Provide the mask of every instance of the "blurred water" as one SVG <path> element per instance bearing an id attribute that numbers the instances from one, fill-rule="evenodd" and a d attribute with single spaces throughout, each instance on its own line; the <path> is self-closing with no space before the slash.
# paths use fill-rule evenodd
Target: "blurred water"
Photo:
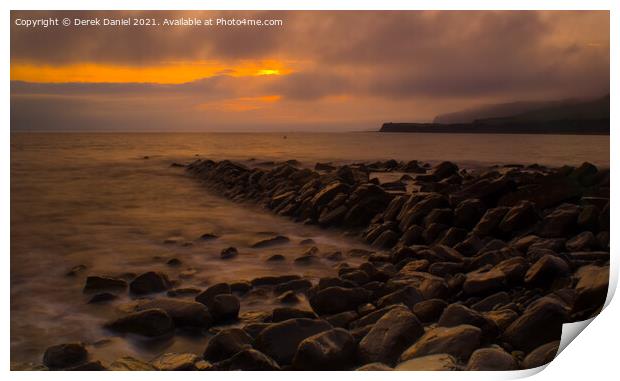
<path id="1" fill-rule="evenodd" d="M 155 346 L 111 336 L 100 328 L 103 322 L 120 313 L 129 300 L 126 296 L 107 306 L 88 305 L 82 290 L 85 274 L 119 275 L 155 269 L 165 271 L 175 280 L 182 270 L 196 269 L 194 278 L 182 280 L 182 285 L 202 287 L 221 281 L 247 280 L 266 274 L 298 274 L 315 277 L 334 272 L 333 263 L 326 261 L 307 267 L 294 266 L 292 259 L 302 254 L 306 248 L 298 243 L 305 238 L 313 238 L 322 253 L 362 246 L 336 233 L 297 224 L 250 206 L 234 204 L 206 191 L 199 182 L 187 176 L 183 169 L 170 167 L 170 162 L 189 162 L 198 156 L 216 159 L 298 160 L 311 166 L 318 161 L 346 162 L 385 159 L 437 161 L 451 160 L 468 165 L 504 163 L 578 164 L 586 160 L 601 166 L 609 166 L 609 136 L 458 135 L 353 133 L 341 134 L 258 134 L 20 134 L 11 136 L 11 361 L 39 362 L 46 346 L 68 341 L 85 341 L 104 363 L 126 354 L 148 359 L 169 351 L 203 351 L 206 339 L 196 335 L 180 336 Z M 263 250 L 249 249 L 252 243 L 265 236 L 266 231 L 290 236 L 290 244 Z M 242 312 L 272 309 L 273 297 L 243 299 Z M 241 254 L 230 262 L 219 259 L 219 251 L 225 246 L 237 246 Z M 88 270 L 77 278 L 64 275 L 72 266 L 85 264 Z M 284 255 L 289 259 L 280 264 L 266 263 L 265 258 L 276 253 Z M 208 231 L 222 236 L 217 241 L 203 242 L 196 239 Z M 164 263 L 171 257 L 181 258 L 182 266 L 173 269 Z M 169 237 L 176 237 L 177 244 L 163 244 Z"/>

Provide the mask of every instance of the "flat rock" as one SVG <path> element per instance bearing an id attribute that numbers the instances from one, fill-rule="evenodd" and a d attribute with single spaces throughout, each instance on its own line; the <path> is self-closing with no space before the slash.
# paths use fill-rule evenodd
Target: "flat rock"
<path id="1" fill-rule="evenodd" d="M 348 368 L 354 363 L 355 359 L 357 344 L 352 335 L 344 329 L 340 328 L 337 328 L 322 332 L 304 339 L 299 345 L 293 361 L 293 368 L 299 370 L 343 370 Z"/>

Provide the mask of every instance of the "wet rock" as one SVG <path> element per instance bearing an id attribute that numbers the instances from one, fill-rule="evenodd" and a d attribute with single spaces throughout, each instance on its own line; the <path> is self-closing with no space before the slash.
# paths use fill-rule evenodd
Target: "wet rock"
<path id="1" fill-rule="evenodd" d="M 350 323 L 349 328 L 351 329 L 355 329 L 371 325 L 375 323 L 388 312 L 395 308 L 400 307 L 399 305 L 391 305 L 368 313 L 362 317 Z"/>
<path id="2" fill-rule="evenodd" d="M 103 276 L 88 276 L 84 288 L 84 292 L 112 291 L 126 290 L 127 286 L 127 282 L 123 279 L 107 277 Z"/>
<path id="3" fill-rule="evenodd" d="M 387 230 L 382 233 L 372 242 L 372 246 L 379 248 L 388 249 L 394 246 L 398 242 L 400 235 L 395 232 L 391 230 Z"/>
<path id="4" fill-rule="evenodd" d="M 553 238 L 558 237 L 564 237 L 571 234 L 577 228 L 577 221 L 580 211 L 576 205 L 568 204 L 563 204 L 544 217 L 538 233 L 541 237 Z"/>
<path id="5" fill-rule="evenodd" d="M 102 292 L 104 293 L 99 293 L 92 296 L 87 303 L 90 304 L 103 303 L 111 301 L 117 299 L 118 297 L 117 295 L 107 292 Z"/>
<path id="6" fill-rule="evenodd" d="M 172 333 L 174 329 L 174 323 L 171 317 L 162 309 L 150 309 L 136 312 L 104 324 L 105 328 L 121 333 L 130 333 L 150 337 L 154 337 L 166 335 Z"/>
<path id="7" fill-rule="evenodd" d="M 522 368 L 527 369 L 539 367 L 549 363 L 554 359 L 557 354 L 559 347 L 561 341 L 557 340 L 542 345 L 535 349 L 526 356 L 522 363 Z"/>
<path id="8" fill-rule="evenodd" d="M 468 325 L 461 325 L 454 327 L 440 327 L 432 329 L 427 332 L 401 355 L 399 361 L 402 362 L 419 357 L 436 354 L 448 354 L 458 359 L 464 360 L 468 359 L 472 352 L 480 346 L 480 340 L 481 330 L 476 327 Z"/>
<path id="9" fill-rule="evenodd" d="M 275 254 L 269 257 L 268 257 L 266 261 L 269 262 L 280 262 L 285 260 L 285 258 L 283 255 L 279 254 Z"/>
<path id="10" fill-rule="evenodd" d="M 165 311 L 172 319 L 176 327 L 198 327 L 207 328 L 211 326 L 213 319 L 207 308 L 203 304 L 196 302 L 170 298 L 158 298 L 143 304 L 138 307 L 138 310 L 160 309 Z"/>
<path id="11" fill-rule="evenodd" d="M 243 295 L 250 291 L 253 287 L 251 283 L 244 281 L 238 281 L 240 282 L 235 282 L 230 284 L 230 288 L 231 292 L 235 292 Z"/>
<path id="12" fill-rule="evenodd" d="M 486 318 L 493 322 L 500 330 L 505 331 L 509 325 L 513 323 L 519 316 L 513 309 L 507 308 L 502 308 L 502 309 L 485 312 L 483 314 Z"/>
<path id="13" fill-rule="evenodd" d="M 423 199 L 416 202 L 416 196 L 412 195 L 410 199 L 405 204 L 398 218 L 400 222 L 399 227 L 401 231 L 406 231 L 411 226 L 415 224 L 419 224 L 423 218 L 434 209 L 443 207 L 447 205 L 447 201 L 443 195 L 432 193 L 425 196 Z"/>
<path id="14" fill-rule="evenodd" d="M 396 366 L 394 370 L 403 371 L 453 371 L 458 370 L 457 360 L 452 356 L 447 354 L 434 354 L 436 355 L 431 355 L 415 358 L 402 362 Z"/>
<path id="15" fill-rule="evenodd" d="M 151 293 L 156 293 L 165 291 L 171 287 L 170 282 L 165 274 L 158 272 L 151 271 L 142 274 L 135 278 L 130 284 L 130 289 L 131 293 L 138 295 L 143 295 Z"/>
<path id="16" fill-rule="evenodd" d="M 457 173 L 458 173 L 458 166 L 453 163 L 448 161 L 444 161 L 437 165 L 430 171 L 430 175 L 437 181 L 441 180 Z"/>
<path id="17" fill-rule="evenodd" d="M 230 285 L 226 283 L 219 283 L 209 287 L 204 291 L 195 297 L 195 301 L 203 304 L 208 306 L 208 304 L 216 295 L 225 294 L 231 294 L 232 291 Z"/>
<path id="18" fill-rule="evenodd" d="M 262 248 L 267 247 L 284 244 L 289 242 L 290 241 L 288 237 L 280 235 L 276 236 L 261 240 L 251 245 L 252 248 Z"/>
<path id="19" fill-rule="evenodd" d="M 196 362 L 199 361 L 199 357 L 192 353 L 166 353 L 153 360 L 152 364 L 157 370 L 164 371 L 181 371 L 196 370 L 195 365 Z"/>
<path id="20" fill-rule="evenodd" d="M 362 288 L 329 287 L 319 291 L 309 299 L 310 304 L 315 312 L 319 314 L 333 314 L 356 309 L 361 304 L 368 302 L 372 296 L 371 292 Z"/>
<path id="21" fill-rule="evenodd" d="M 413 312 L 418 318 L 421 322 L 426 323 L 431 323 L 437 321 L 441 315 L 443 311 L 447 306 L 447 304 L 444 300 L 438 299 L 431 299 L 429 300 L 421 301 L 413 306 Z"/>
<path id="22" fill-rule="evenodd" d="M 341 275 L 340 276 L 341 279 L 351 282 L 359 286 L 363 285 L 369 282 L 370 282 L 370 278 L 368 274 L 366 272 L 359 270 L 355 270 L 348 272 Z"/>
<path id="23" fill-rule="evenodd" d="M 331 261 L 339 261 L 343 260 L 343 257 L 342 252 L 338 251 L 334 251 L 336 252 L 331 252 L 324 255 L 324 258 Z"/>
<path id="24" fill-rule="evenodd" d="M 575 288 L 576 293 L 576 297 L 573 309 L 576 311 L 595 311 L 600 309 L 603 305 L 607 296 L 609 277 L 609 266 L 601 266 L 589 265 L 579 268 L 575 274 L 577 281 Z"/>
<path id="25" fill-rule="evenodd" d="M 263 330 L 257 337 L 255 341 L 255 348 L 273 358 L 279 364 L 290 364 L 300 343 L 305 339 L 318 333 L 326 331 L 332 328 L 327 321 L 311 319 L 290 319 L 285 321 L 273 324 Z"/>
<path id="26" fill-rule="evenodd" d="M 366 364 L 356 369 L 356 371 L 391 371 L 394 369 L 390 367 L 389 366 L 382 363 L 375 362 L 375 363 Z"/>
<path id="27" fill-rule="evenodd" d="M 499 224 L 499 229 L 502 233 L 507 234 L 521 230 L 530 226 L 537 221 L 538 217 L 534 203 L 527 201 L 522 201 L 517 204 L 508 210 Z"/>
<path id="28" fill-rule="evenodd" d="M 299 370 L 344 370 L 351 366 L 355 360 L 357 344 L 352 335 L 346 330 L 340 328 L 337 328 L 322 332 L 304 339 L 299 345 L 293 361 L 293 368 Z"/>
<path id="29" fill-rule="evenodd" d="M 405 246 L 416 244 L 420 244 L 424 243 L 423 232 L 424 234 L 424 230 L 421 226 L 415 225 L 411 225 L 400 238 L 399 243 Z"/>
<path id="30" fill-rule="evenodd" d="M 499 331 L 498 327 L 491 321 L 478 312 L 458 303 L 454 303 L 445 308 L 437 324 L 440 327 L 453 327 L 463 325 L 469 325 L 477 327 L 481 329 L 483 339 L 495 338 L 498 335 Z"/>
<path id="31" fill-rule="evenodd" d="M 356 320 L 359 316 L 358 312 L 354 311 L 346 311 L 341 313 L 329 316 L 324 319 L 334 327 L 343 328 L 347 328 L 352 321 Z"/>
<path id="32" fill-rule="evenodd" d="M 342 222 L 348 211 L 348 208 L 344 205 L 340 205 L 332 209 L 324 208 L 319 217 L 318 221 L 319 225 L 323 226 L 336 225 Z"/>
<path id="33" fill-rule="evenodd" d="M 237 256 L 238 254 L 238 250 L 234 247 L 229 247 L 222 249 L 222 250 L 220 254 L 221 259 L 230 259 Z"/>
<path id="34" fill-rule="evenodd" d="M 318 261 L 318 257 L 312 254 L 305 254 L 301 256 L 294 259 L 294 263 L 297 265 L 303 265 L 305 266 L 310 265 Z"/>
<path id="35" fill-rule="evenodd" d="M 588 231 L 584 231 L 570 239 L 565 243 L 565 247 L 571 252 L 588 251 L 592 250 L 598 246 L 598 242 L 596 238 L 592 232 Z"/>
<path id="36" fill-rule="evenodd" d="M 501 371 L 514 370 L 518 369 L 518 364 L 514 357 L 500 348 L 482 348 L 473 352 L 466 366 L 466 370 L 473 371 Z"/>
<path id="37" fill-rule="evenodd" d="M 551 177 L 538 184 L 533 184 L 529 186 L 523 186 L 511 193 L 506 194 L 499 199 L 498 205 L 514 205 L 522 200 L 527 200 L 533 202 L 540 209 L 544 209 L 555 206 L 563 202 L 567 202 L 579 199 L 583 192 L 581 185 L 574 180 L 562 176 L 557 177 Z"/>
<path id="38" fill-rule="evenodd" d="M 453 218 L 453 213 L 451 209 L 447 208 L 438 208 L 432 210 L 424 219 L 424 224 L 423 226 L 427 227 L 434 223 L 437 223 L 447 225 L 451 225 Z"/>
<path id="39" fill-rule="evenodd" d="M 472 229 L 480 220 L 484 214 L 486 210 L 484 203 L 477 199 L 468 199 L 459 203 L 454 212 L 454 226 L 467 229 Z"/>
<path id="40" fill-rule="evenodd" d="M 562 259 L 556 256 L 547 254 L 534 263 L 527 272 L 524 279 L 526 284 L 531 285 L 546 286 L 552 283 L 556 278 L 566 276 L 569 274 L 570 270 L 569 265 Z"/>
<path id="41" fill-rule="evenodd" d="M 118 359 L 111 363 L 108 370 L 117 371 L 152 371 L 156 370 L 151 364 L 142 361 L 129 356 L 127 356 Z"/>
<path id="42" fill-rule="evenodd" d="M 236 296 L 228 294 L 221 294 L 213 297 L 206 305 L 215 322 L 224 322 L 234 320 L 238 318 L 240 307 L 240 301 Z"/>
<path id="43" fill-rule="evenodd" d="M 251 349 L 253 340 L 253 338 L 243 330 L 238 328 L 228 328 L 220 331 L 210 339 L 204 352 L 203 357 L 207 360 L 214 362 L 225 360 L 246 349 Z"/>
<path id="44" fill-rule="evenodd" d="M 288 291 L 301 291 L 306 290 L 312 287 L 312 283 L 306 279 L 296 279 L 288 282 L 282 283 L 274 287 L 274 293 L 282 293 Z"/>
<path id="45" fill-rule="evenodd" d="M 291 319 L 303 318 L 308 319 L 317 319 L 318 317 L 313 311 L 303 310 L 295 308 L 287 307 L 282 307 L 276 308 L 272 311 L 272 322 L 279 322 Z"/>
<path id="46" fill-rule="evenodd" d="M 501 222 L 507 213 L 510 208 L 504 207 L 498 207 L 487 210 L 473 230 L 474 234 L 480 237 L 484 237 L 492 234 L 496 232 Z"/>
<path id="47" fill-rule="evenodd" d="M 314 169 L 318 171 L 331 171 L 336 169 L 337 168 L 330 164 L 332 163 L 316 163 Z"/>
<path id="48" fill-rule="evenodd" d="M 205 233 L 201 235 L 200 239 L 204 241 L 208 241 L 217 239 L 219 236 L 215 234 L 211 233 Z"/>
<path id="49" fill-rule="evenodd" d="M 233 370 L 254 371 L 271 371 L 280 370 L 279 366 L 275 361 L 265 354 L 253 349 L 246 349 L 229 358 L 214 365 L 214 370 L 229 371 Z"/>
<path id="50" fill-rule="evenodd" d="M 67 343 L 52 346 L 46 349 L 43 358 L 43 365 L 52 370 L 64 369 L 76 366 L 87 361 L 88 357 L 88 352 L 82 343 Z"/>
<path id="51" fill-rule="evenodd" d="M 421 324 L 415 316 L 406 307 L 398 307 L 391 310 L 381 317 L 359 344 L 358 351 L 358 355 L 361 360 L 365 362 L 380 362 L 388 364 L 394 364 L 403 350 L 409 346 L 424 334 L 424 330 Z"/>
<path id="52" fill-rule="evenodd" d="M 531 304 L 518 319 L 513 322 L 504 332 L 503 339 L 517 349 L 528 352 L 543 344 L 560 338 L 563 323 L 567 321 L 568 315 L 563 304 L 553 299 L 544 297 Z"/>
<path id="53" fill-rule="evenodd" d="M 493 310 L 495 306 L 507 304 L 511 302 L 511 298 L 507 292 L 498 292 L 487 297 L 479 301 L 472 305 L 472 309 L 481 312 L 489 311 Z"/>
<path id="54" fill-rule="evenodd" d="M 377 300 L 376 304 L 378 308 L 383 308 L 388 306 L 398 304 L 403 304 L 410 308 L 411 308 L 416 304 L 422 301 L 424 298 L 420 292 L 416 288 L 411 286 L 406 287 L 384 296 Z"/>
<path id="55" fill-rule="evenodd" d="M 277 297 L 277 299 L 280 303 L 285 304 L 296 304 L 300 302 L 300 300 L 297 296 L 294 291 L 287 291 Z"/>

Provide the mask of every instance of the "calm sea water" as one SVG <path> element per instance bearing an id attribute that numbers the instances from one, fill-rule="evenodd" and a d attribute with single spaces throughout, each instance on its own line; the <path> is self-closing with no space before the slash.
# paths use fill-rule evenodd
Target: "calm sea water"
<path id="1" fill-rule="evenodd" d="M 299 225 L 252 207 L 234 204 L 205 191 L 200 183 L 188 177 L 182 169 L 169 167 L 171 162 L 188 162 L 198 157 L 217 159 L 297 160 L 309 166 L 319 161 L 347 162 L 386 159 L 435 161 L 450 160 L 469 166 L 504 163 L 578 164 L 586 160 L 600 166 L 609 166 L 609 136 L 456 135 L 352 133 L 330 134 L 244 134 L 23 134 L 11 136 L 11 361 L 39 363 L 46 346 L 69 341 L 83 341 L 105 363 L 125 354 L 149 360 L 164 352 L 184 351 L 203 352 L 207 338 L 198 336 L 177 336 L 172 340 L 152 345 L 112 336 L 100 328 L 102 323 L 127 309 L 131 302 L 126 296 L 106 306 L 86 305 L 88 297 L 82 293 L 85 274 L 119 275 L 155 269 L 165 271 L 176 280 L 181 271 L 196 270 L 195 277 L 182 280 L 182 286 L 204 287 L 217 282 L 243 280 L 269 274 L 299 274 L 316 277 L 334 272 L 333 263 L 325 262 L 302 268 L 293 265 L 291 260 L 275 265 L 265 263 L 266 257 L 277 253 L 293 259 L 306 249 L 298 244 L 303 238 L 313 238 L 321 252 L 363 247 L 337 233 Z M 249 245 L 270 232 L 287 235 L 292 239 L 290 244 L 268 250 L 252 250 Z M 257 295 L 242 300 L 242 313 L 249 315 L 256 310 L 268 310 L 273 307 L 272 297 Z M 225 246 L 237 246 L 241 254 L 231 261 L 220 261 L 219 252 Z M 84 274 L 73 278 L 64 276 L 69 269 L 80 264 L 88 266 Z M 197 238 L 206 231 L 218 234 L 222 238 L 211 242 L 200 242 Z M 178 268 L 171 268 L 164 263 L 174 256 L 184 263 Z M 173 236 L 177 244 L 163 244 Z"/>

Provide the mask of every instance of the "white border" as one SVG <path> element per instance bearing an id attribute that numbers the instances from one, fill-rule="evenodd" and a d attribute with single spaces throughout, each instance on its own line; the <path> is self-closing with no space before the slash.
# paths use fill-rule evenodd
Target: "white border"
<path id="1" fill-rule="evenodd" d="M 58 0 L 53 2 L 41 0 L 2 1 L 5 24 L 3 29 L 2 48 L 4 58 L 2 65 L 5 73 L 10 74 L 9 53 L 10 35 L 9 10 L 66 9 L 102 10 L 115 9 L 169 9 L 257 10 L 280 9 L 303 10 L 311 9 L 324 10 L 355 9 L 410 9 L 465 10 L 488 9 L 511 10 L 573 10 L 578 9 L 611 10 L 611 124 L 613 132 L 618 120 L 617 105 L 618 77 L 613 69 L 618 67 L 618 38 L 620 31 L 617 2 L 601 0 L 578 1 L 574 0 L 518 0 L 491 1 L 487 0 L 446 0 L 440 1 L 400 0 L 386 0 L 376 1 L 360 0 L 348 3 L 331 0 L 316 0 L 305 3 L 277 0 L 234 1 L 148 0 L 98 1 Z M 619 335 L 620 308 L 615 300 L 587 328 L 585 333 L 576 338 L 545 370 L 537 375 L 535 379 L 608 379 L 617 373 L 617 343 Z M 4 371 L 8 373 L 10 357 L 9 335 L 10 319 L 9 297 L 10 293 L 10 154 L 9 81 L 5 81 L 2 104 L 5 140 L 1 147 L 3 172 L 1 229 L 4 261 L 2 302 L 5 307 L 2 317 L 3 345 L 0 350 L 4 363 Z M 320 372 L 284 372 L 257 373 L 221 372 L 205 374 L 195 372 L 178 375 L 188 379 L 202 379 L 228 380 L 240 377 L 262 380 L 288 380 L 292 377 L 302 380 L 314 380 L 319 377 L 343 376 L 371 380 L 377 379 L 378 374 L 366 372 L 348 373 Z M 423 380 L 460 379 L 500 379 L 524 377 L 538 372 L 538 370 L 513 373 L 471 372 L 450 373 L 426 372 L 396 372 L 382 373 L 380 377 Z M 12 372 L 8 376 L 15 379 L 31 380 L 37 378 L 71 380 L 84 378 L 84 373 Z M 615 233 L 619 232 L 616 224 L 617 208 L 614 201 L 611 210 L 611 245 L 612 249 L 611 288 L 615 291 L 618 277 Z M 122 372 L 111 375 L 121 379 L 138 378 L 163 379 L 171 376 L 164 373 L 134 373 Z M 612 189 L 618 189 L 617 170 L 618 152 L 611 150 Z M 87 377 L 96 380 L 103 380 L 111 377 L 110 373 L 90 372 Z M 617 137 L 612 132 L 611 147 L 616 145 Z"/>

